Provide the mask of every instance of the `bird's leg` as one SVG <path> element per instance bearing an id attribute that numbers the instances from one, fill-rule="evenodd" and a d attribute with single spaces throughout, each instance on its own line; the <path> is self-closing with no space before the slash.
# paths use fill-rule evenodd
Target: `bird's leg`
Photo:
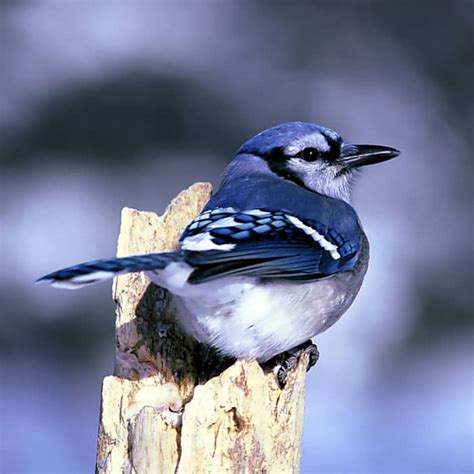
<path id="1" fill-rule="evenodd" d="M 270 368 L 276 372 L 276 377 L 280 388 L 284 388 L 286 384 L 289 373 L 296 367 L 300 356 L 303 354 L 308 354 L 308 360 L 307 371 L 316 364 L 319 357 L 319 353 L 316 345 L 309 340 L 297 346 L 274 357 L 265 363 L 264 367 Z"/>

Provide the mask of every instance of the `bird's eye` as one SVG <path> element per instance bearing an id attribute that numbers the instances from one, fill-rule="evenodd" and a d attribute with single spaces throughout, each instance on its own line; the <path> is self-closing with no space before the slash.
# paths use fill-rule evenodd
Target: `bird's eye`
<path id="1" fill-rule="evenodd" d="M 314 161 L 320 158 L 320 152 L 315 148 L 306 148 L 300 152 L 297 156 L 305 160 L 306 161 Z"/>

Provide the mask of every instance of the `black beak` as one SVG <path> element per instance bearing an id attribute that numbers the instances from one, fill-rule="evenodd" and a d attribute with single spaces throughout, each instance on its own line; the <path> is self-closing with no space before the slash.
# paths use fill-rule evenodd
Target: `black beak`
<path id="1" fill-rule="evenodd" d="M 383 162 L 394 158 L 400 154 L 400 151 L 390 147 L 375 145 L 358 145 L 344 144 L 342 147 L 340 156 L 335 162 L 346 168 L 358 168 L 364 166 Z"/>

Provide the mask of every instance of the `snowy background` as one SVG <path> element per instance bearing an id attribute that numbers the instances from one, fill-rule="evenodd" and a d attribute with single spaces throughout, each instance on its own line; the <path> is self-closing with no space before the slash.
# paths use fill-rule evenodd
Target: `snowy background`
<path id="1" fill-rule="evenodd" d="M 0 421 L 0 471 L 7 473 L 86 473 L 94 470 L 101 378 L 113 372 L 114 312 L 109 283 L 70 293 L 31 284 L 36 278 L 61 266 L 114 255 L 122 206 L 161 212 L 172 197 L 193 182 L 210 180 L 217 186 L 221 171 L 241 143 L 264 128 L 290 120 L 312 121 L 333 128 L 351 142 L 390 145 L 403 151 L 399 158 L 361 173 L 353 200 L 371 241 L 372 263 L 358 300 L 343 319 L 328 332 L 316 338 L 322 357 L 308 378 L 302 473 L 472 473 L 474 445 L 472 155 L 470 96 L 472 92 L 472 4 L 468 2 L 311 1 L 290 5 L 283 1 L 227 4 L 215 1 L 185 2 L 61 0 L 0 2 L 0 139 L 1 153 L 0 224 L 1 228 Z"/>

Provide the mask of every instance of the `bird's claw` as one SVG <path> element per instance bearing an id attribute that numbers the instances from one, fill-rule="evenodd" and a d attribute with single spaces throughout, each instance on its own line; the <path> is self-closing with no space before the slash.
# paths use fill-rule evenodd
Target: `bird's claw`
<path id="1" fill-rule="evenodd" d="M 310 340 L 278 355 L 273 358 L 264 365 L 272 367 L 276 374 L 276 378 L 280 388 L 283 389 L 286 385 L 289 373 L 296 368 L 300 357 L 303 354 L 307 354 L 308 358 L 307 371 L 309 371 L 316 363 L 319 357 L 319 353 L 316 345 L 310 341 Z"/>

